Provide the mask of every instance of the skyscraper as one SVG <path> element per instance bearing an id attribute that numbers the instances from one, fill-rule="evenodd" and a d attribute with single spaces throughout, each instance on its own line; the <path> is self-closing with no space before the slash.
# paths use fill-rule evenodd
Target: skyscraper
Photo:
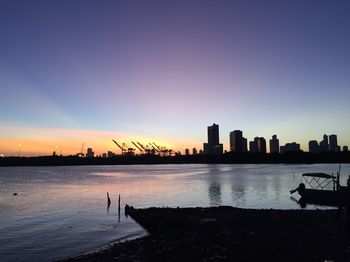
<path id="1" fill-rule="evenodd" d="M 262 153 L 266 153 L 266 142 L 265 138 L 261 137 L 259 137 L 257 141 L 258 148 L 258 152 Z"/>
<path id="2" fill-rule="evenodd" d="M 242 131 L 238 130 L 237 130 L 230 132 L 230 150 L 233 152 L 243 152 L 243 136 Z"/>
<path id="3" fill-rule="evenodd" d="M 254 139 L 254 141 L 250 141 L 249 144 L 249 151 L 252 153 L 256 153 L 258 152 L 258 148 L 257 143 Z"/>
<path id="4" fill-rule="evenodd" d="M 219 127 L 218 125 L 214 123 L 213 125 L 208 127 L 208 144 L 211 145 L 218 145 L 219 143 Z"/>
<path id="5" fill-rule="evenodd" d="M 262 153 L 266 153 L 266 142 L 265 138 L 261 137 L 255 137 L 254 140 L 249 142 L 250 152 L 255 153 L 257 152 Z"/>
<path id="6" fill-rule="evenodd" d="M 329 151 L 329 149 L 328 136 L 325 134 L 324 133 L 323 139 L 320 143 L 319 148 L 321 152 Z"/>
<path id="7" fill-rule="evenodd" d="M 337 135 L 333 134 L 329 136 L 329 150 L 333 152 L 338 152 L 339 150 L 338 151 Z"/>
<path id="8" fill-rule="evenodd" d="M 218 125 L 214 123 L 213 125 L 208 127 L 208 143 L 204 143 L 203 146 L 203 150 L 205 154 L 210 154 L 214 155 L 223 154 L 223 144 L 220 144 L 219 141 L 219 127 Z"/>
<path id="9" fill-rule="evenodd" d="M 270 153 L 279 153 L 279 138 L 278 140 L 276 135 L 274 135 L 273 134 L 272 139 L 269 140 L 270 148 Z"/>
<path id="10" fill-rule="evenodd" d="M 247 152 L 248 151 L 247 138 L 243 137 L 243 152 Z"/>
<path id="11" fill-rule="evenodd" d="M 312 153 L 318 153 L 319 151 L 319 146 L 317 141 L 316 140 L 312 140 L 310 141 L 309 142 L 309 152 Z"/>

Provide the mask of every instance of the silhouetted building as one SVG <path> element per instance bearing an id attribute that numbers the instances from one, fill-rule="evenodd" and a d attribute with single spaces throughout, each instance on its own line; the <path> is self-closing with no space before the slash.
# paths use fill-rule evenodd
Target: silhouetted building
<path id="1" fill-rule="evenodd" d="M 343 146 L 343 152 L 348 152 L 348 146 Z"/>
<path id="2" fill-rule="evenodd" d="M 92 148 L 87 148 L 86 158 L 87 157 L 91 157 L 89 158 L 94 157 L 94 152 Z"/>
<path id="3" fill-rule="evenodd" d="M 107 158 L 107 153 L 103 153 L 102 156 L 103 158 Z"/>
<path id="4" fill-rule="evenodd" d="M 312 153 L 318 153 L 320 151 L 319 148 L 318 142 L 315 140 L 311 140 L 311 142 L 310 140 L 308 144 L 309 146 L 309 152 Z"/>
<path id="5" fill-rule="evenodd" d="M 238 130 L 237 130 L 230 132 L 230 150 L 233 152 L 243 152 L 243 135 L 242 131 Z"/>
<path id="6" fill-rule="evenodd" d="M 259 137 L 258 140 L 258 152 L 263 153 L 265 154 L 266 152 L 266 142 L 265 138 L 261 137 Z"/>
<path id="7" fill-rule="evenodd" d="M 247 152 L 248 151 L 247 138 L 243 137 L 243 145 L 242 150 L 243 152 Z"/>
<path id="8" fill-rule="evenodd" d="M 190 153 L 189 149 L 187 147 L 185 150 L 185 154 L 187 157 Z"/>
<path id="9" fill-rule="evenodd" d="M 278 140 L 276 135 L 274 135 L 273 134 L 272 139 L 269 140 L 270 148 L 270 153 L 279 153 L 279 138 Z"/>
<path id="10" fill-rule="evenodd" d="M 325 152 L 330 150 L 329 149 L 328 136 L 325 134 L 324 133 L 323 139 L 320 143 L 319 148 L 321 152 Z"/>
<path id="11" fill-rule="evenodd" d="M 115 155 L 112 151 L 108 151 L 107 153 L 107 157 L 110 158 L 114 157 Z"/>
<path id="12" fill-rule="evenodd" d="M 283 153 L 290 152 L 294 152 L 301 151 L 300 148 L 300 144 L 298 144 L 294 142 L 290 143 L 288 143 L 283 146 L 280 147 L 280 152 Z"/>
<path id="13" fill-rule="evenodd" d="M 338 147 L 337 139 L 337 135 L 333 134 L 329 136 L 329 150 L 333 152 L 337 152 L 340 151 Z"/>
<path id="14" fill-rule="evenodd" d="M 214 123 L 213 125 L 208 127 L 208 144 L 211 145 L 218 145 L 219 143 L 219 127 L 218 125 Z"/>
<path id="15" fill-rule="evenodd" d="M 257 143 L 254 139 L 254 141 L 250 141 L 249 144 L 249 151 L 252 153 L 256 153 L 258 152 L 258 148 Z"/>
<path id="16" fill-rule="evenodd" d="M 256 137 L 255 136 L 254 141 L 250 141 L 249 144 L 250 152 L 253 153 L 258 153 L 256 152 L 262 153 L 266 153 L 266 142 L 265 138 L 261 137 Z"/>
<path id="17" fill-rule="evenodd" d="M 219 126 L 214 123 L 213 125 L 208 127 L 208 143 L 204 143 L 203 146 L 204 154 L 209 154 L 216 155 L 223 154 L 223 144 L 220 144 L 219 141 Z"/>
<path id="18" fill-rule="evenodd" d="M 197 150 L 198 149 L 194 148 L 192 150 L 192 155 L 197 155 Z"/>

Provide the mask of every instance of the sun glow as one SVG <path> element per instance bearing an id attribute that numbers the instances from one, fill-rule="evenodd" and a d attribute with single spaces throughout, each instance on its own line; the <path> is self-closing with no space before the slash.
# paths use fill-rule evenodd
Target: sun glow
<path id="1" fill-rule="evenodd" d="M 92 148 L 97 156 L 110 151 L 119 155 L 122 152 L 112 140 L 116 140 L 120 145 L 124 144 L 126 148 L 134 148 L 137 155 L 139 151 L 132 142 L 137 143 L 137 142 L 151 149 L 156 146 L 162 147 L 176 151 L 182 151 L 187 147 L 199 147 L 200 141 L 193 141 L 189 139 L 184 139 L 165 137 L 146 137 L 141 134 L 120 132 L 72 129 L 48 128 L 14 127 L 12 126 L 0 126 L 2 133 L 0 140 L 1 149 L 4 155 L 11 156 L 29 156 L 52 155 L 55 150 L 55 154 L 70 155 L 74 155 L 78 153 L 86 153 L 86 148 Z"/>

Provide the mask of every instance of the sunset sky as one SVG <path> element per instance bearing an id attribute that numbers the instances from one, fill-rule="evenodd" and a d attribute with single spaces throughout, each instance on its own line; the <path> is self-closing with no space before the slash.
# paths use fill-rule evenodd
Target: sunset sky
<path id="1" fill-rule="evenodd" d="M 130 141 L 153 142 L 178 150 L 195 147 L 200 150 L 207 137 L 207 126 L 216 123 L 220 125 L 220 139 L 226 150 L 229 146 L 229 132 L 239 128 L 250 141 L 256 136 L 264 136 L 267 140 L 276 133 L 281 143 L 298 142 L 307 151 L 307 142 L 312 139 L 321 140 L 323 134 L 337 134 L 339 145 L 350 145 L 350 124 L 348 115 L 350 111 L 350 1 L 294 0 L 287 1 L 215 0 L 182 1 L 160 0 L 92 1 L 88 0 L 32 1 L 2 0 L 0 4 L 0 155 L 36 155 L 51 154 L 53 150 L 62 150 L 63 154 L 79 153 L 82 143 L 87 147 L 93 147 L 98 154 L 111 150 L 119 152 L 112 139 L 132 145 Z"/>

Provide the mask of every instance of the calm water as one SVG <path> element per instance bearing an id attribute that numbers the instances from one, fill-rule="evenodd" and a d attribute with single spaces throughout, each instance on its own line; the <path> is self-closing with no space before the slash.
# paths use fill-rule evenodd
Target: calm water
<path id="1" fill-rule="evenodd" d="M 306 172 L 318 172 L 335 173 L 338 169 L 338 165 L 325 164 L 319 165 L 210 165 L 195 165 L 86 166 L 72 167 L 0 167 L 0 261 L 48 261 L 80 254 L 97 249 L 122 238 L 136 236 L 146 232 L 131 219 L 125 217 L 123 209 L 118 221 L 117 196 L 121 193 L 121 205 L 130 204 L 136 207 L 165 206 L 177 207 L 228 205 L 247 208 L 263 208 L 300 209 L 299 205 L 290 198 L 289 190 L 296 187 L 300 181 L 300 174 Z M 350 173 L 350 165 L 342 165 L 342 185 Z M 112 204 L 108 211 L 106 204 L 106 191 L 111 194 Z M 306 207 L 313 209 L 322 207 L 310 205 Z M 12 196 L 15 191 L 18 196 Z"/>

